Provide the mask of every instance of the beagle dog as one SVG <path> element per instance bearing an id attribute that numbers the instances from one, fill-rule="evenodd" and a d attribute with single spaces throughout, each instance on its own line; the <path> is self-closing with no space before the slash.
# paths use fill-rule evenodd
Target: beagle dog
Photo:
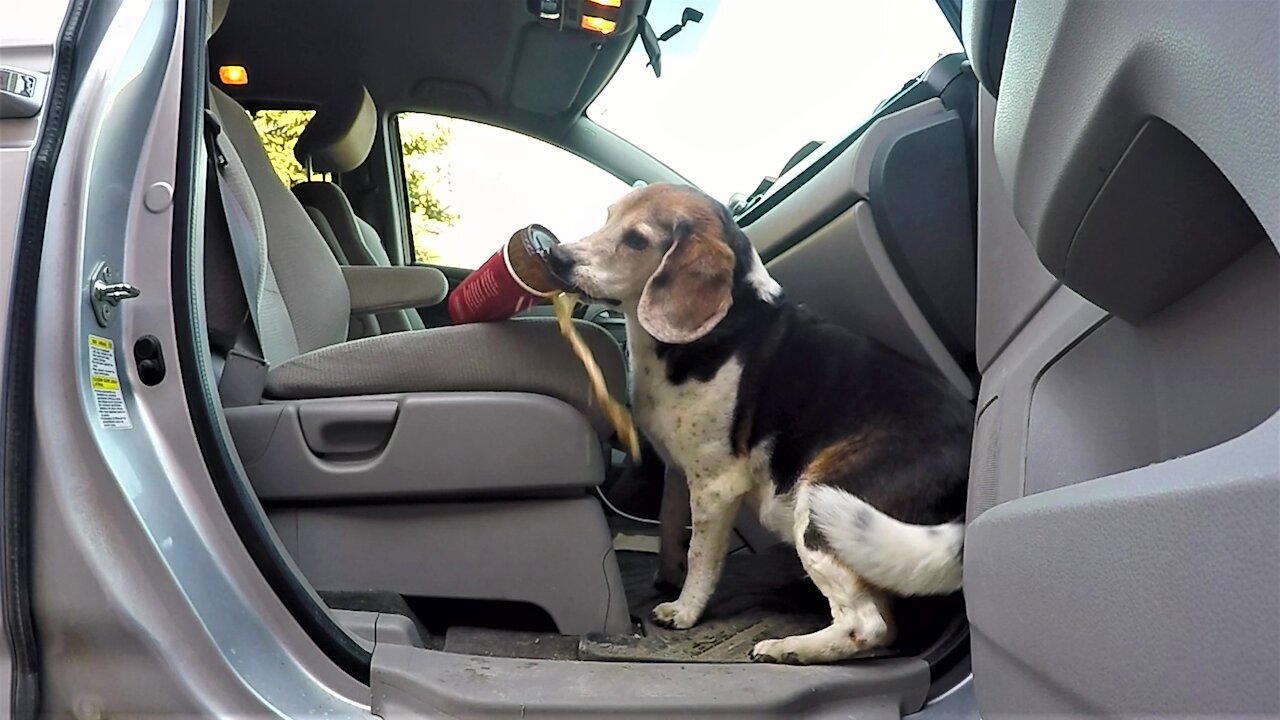
<path id="1" fill-rule="evenodd" d="M 682 469 L 687 477 L 693 525 L 685 580 L 678 599 L 656 606 L 653 620 L 664 627 L 687 629 L 699 620 L 717 584 L 735 517 L 743 501 L 757 513 L 764 525 L 795 546 L 806 573 L 830 602 L 832 625 L 814 633 L 759 642 L 750 654 L 753 660 L 801 664 L 833 662 L 893 641 L 894 633 L 888 602 L 892 595 L 946 594 L 961 588 L 964 509 L 973 418 L 973 406 L 940 375 L 874 341 L 821 321 L 787 299 L 725 207 L 696 189 L 660 183 L 634 190 L 610 207 L 605 226 L 582 240 L 555 248 L 550 259 L 552 271 L 594 299 L 618 305 L 625 314 L 632 374 L 632 407 L 640 428 L 667 462 Z"/>

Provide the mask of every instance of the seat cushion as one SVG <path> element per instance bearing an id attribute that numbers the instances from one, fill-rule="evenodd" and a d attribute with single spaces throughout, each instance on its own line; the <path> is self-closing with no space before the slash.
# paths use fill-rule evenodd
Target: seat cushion
<path id="1" fill-rule="evenodd" d="M 284 400 L 411 392 L 466 391 L 503 391 L 537 393 L 560 399 L 580 411 L 603 438 L 614 432 L 592 397 L 588 377 L 553 320 L 529 318 L 497 323 L 472 324 L 396 333 L 351 341 L 314 350 L 272 368 L 267 376 L 266 398 Z M 624 398 L 626 394 L 625 362 L 620 347 L 609 333 L 593 323 L 574 321 L 599 365 L 613 397 Z"/>

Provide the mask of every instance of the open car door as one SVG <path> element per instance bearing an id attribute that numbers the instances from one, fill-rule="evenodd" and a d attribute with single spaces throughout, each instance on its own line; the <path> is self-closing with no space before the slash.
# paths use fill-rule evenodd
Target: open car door
<path id="1" fill-rule="evenodd" d="M 36 79 L 37 115 L 10 117 L 10 90 L 27 86 L 4 76 L 1 227 L 14 264 L 2 274 L 9 303 L 4 339 L 4 608 L 13 672 L 8 709 L 14 717 L 113 715 L 367 717 L 368 653 L 324 614 L 297 620 L 261 573 L 224 512 L 202 452 L 211 435 L 198 436 L 191 419 L 197 400 L 187 398 L 183 380 L 205 381 L 178 349 L 180 335 L 199 338 L 188 305 L 186 279 L 193 251 L 186 243 L 200 215 L 204 161 L 199 135 L 206 3 L 166 0 L 76 0 L 6 6 L 4 61 Z M 326 629 L 354 647 L 348 667 L 337 666 L 319 647 Z M 8 243 L 17 215 L 18 241 Z"/>

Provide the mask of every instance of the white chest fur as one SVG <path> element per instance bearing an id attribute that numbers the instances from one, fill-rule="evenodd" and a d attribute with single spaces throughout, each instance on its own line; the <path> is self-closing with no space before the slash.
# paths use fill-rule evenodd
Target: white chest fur
<path id="1" fill-rule="evenodd" d="M 690 379 L 678 385 L 672 384 L 667 377 L 665 363 L 656 355 L 654 339 L 628 322 L 628 341 L 632 374 L 632 407 L 638 424 L 652 442 L 662 449 L 668 460 L 683 468 L 687 475 L 705 477 L 721 474 L 734 461 L 731 443 L 733 417 L 741 371 L 741 364 L 736 358 L 727 361 L 709 381 Z"/>

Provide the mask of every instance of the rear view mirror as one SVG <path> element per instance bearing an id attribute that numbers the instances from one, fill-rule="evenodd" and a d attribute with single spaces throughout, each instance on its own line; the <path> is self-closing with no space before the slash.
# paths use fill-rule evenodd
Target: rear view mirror
<path id="1" fill-rule="evenodd" d="M 701 11 L 691 7 L 686 7 L 682 14 L 681 22 L 664 32 L 657 40 L 664 41 L 668 40 L 680 32 L 689 22 L 698 23 L 703 19 L 704 15 Z"/>
<path id="2" fill-rule="evenodd" d="M 661 77 L 661 50 L 659 46 L 659 41 L 651 25 L 645 17 L 640 17 L 640 37 L 644 48 L 649 59 L 648 66 L 653 68 L 655 77 Z"/>
<path id="3" fill-rule="evenodd" d="M 689 22 L 698 23 L 703 19 L 704 15 L 701 11 L 691 7 L 686 7 L 683 11 L 680 23 L 666 30 L 661 36 L 657 36 L 646 17 L 640 17 L 640 38 L 649 59 L 648 66 L 653 68 L 655 77 L 661 77 L 661 51 L 659 43 L 667 41 L 679 33 Z"/>

